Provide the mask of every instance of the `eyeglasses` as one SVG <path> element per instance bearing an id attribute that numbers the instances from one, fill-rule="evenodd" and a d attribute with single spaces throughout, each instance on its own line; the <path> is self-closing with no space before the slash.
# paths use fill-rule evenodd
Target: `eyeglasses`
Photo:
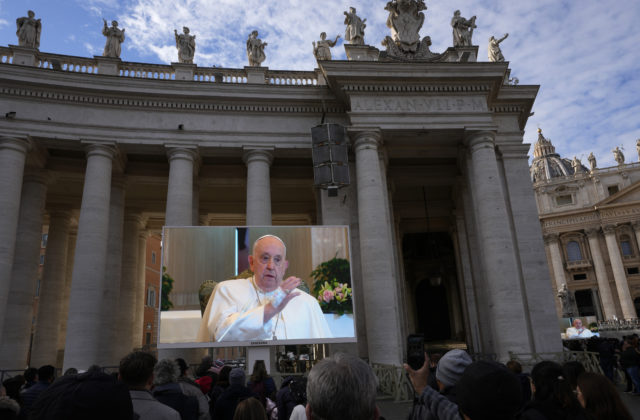
<path id="1" fill-rule="evenodd" d="M 264 265 L 268 265 L 269 261 L 272 261 L 275 266 L 278 267 L 281 265 L 284 260 L 282 256 L 278 255 L 272 256 L 266 254 L 262 255 L 258 258 L 258 259 L 260 263 Z"/>

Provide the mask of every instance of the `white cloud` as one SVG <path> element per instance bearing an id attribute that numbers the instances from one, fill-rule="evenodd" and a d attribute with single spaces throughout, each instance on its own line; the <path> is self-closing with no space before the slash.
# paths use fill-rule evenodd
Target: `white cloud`
<path id="1" fill-rule="evenodd" d="M 479 45 L 479 60 L 486 61 L 488 37 L 510 33 L 501 46 L 514 76 L 518 77 L 521 84 L 540 84 L 541 88 L 534 107 L 535 114 L 526 126 L 525 141 L 533 143 L 537 137 L 535 128 L 542 127 L 546 136 L 552 137 L 559 153 L 568 156 L 593 150 L 602 166 L 614 163 L 611 153 L 613 146 L 622 144 L 628 150 L 635 150 L 635 139 L 640 136 L 640 122 L 637 95 L 640 90 L 640 73 L 636 70 L 640 57 L 635 28 L 640 12 L 640 2 L 604 2 L 593 0 L 578 2 L 550 0 L 525 0 L 518 2 L 507 0 L 458 0 L 455 5 L 428 0 L 421 36 L 429 35 L 433 43 L 431 51 L 442 52 L 452 44 L 450 20 L 456 8 L 466 17 L 477 16 L 477 26 L 473 36 L 474 44 Z M 195 62 L 200 66 L 218 66 L 240 68 L 247 65 L 245 42 L 249 33 L 256 28 L 267 44 L 265 65 L 272 69 L 311 70 L 317 66 L 312 54 L 311 41 L 317 40 L 322 30 L 330 36 L 344 35 L 343 12 L 350 6 L 356 7 L 360 16 L 367 19 L 365 42 L 383 50 L 380 42 L 390 32 L 385 25 L 387 13 L 383 8 L 387 1 L 355 0 L 348 2 L 333 0 L 314 2 L 298 0 L 273 1 L 253 0 L 118 0 L 85 0 L 77 2 L 96 17 L 117 18 L 128 34 L 123 49 L 123 60 L 167 63 L 178 60 L 172 30 L 188 26 L 197 37 Z M 342 39 L 332 53 L 335 59 L 345 59 Z"/>

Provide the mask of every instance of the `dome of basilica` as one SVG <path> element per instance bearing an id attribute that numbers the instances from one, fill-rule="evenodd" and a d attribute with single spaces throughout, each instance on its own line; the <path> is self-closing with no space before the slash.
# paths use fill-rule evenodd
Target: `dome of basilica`
<path id="1" fill-rule="evenodd" d="M 538 129 L 538 139 L 534 146 L 534 157 L 530 169 L 531 178 L 533 183 L 544 181 L 548 181 L 554 178 L 574 175 L 576 171 L 573 166 L 573 162 L 569 159 L 563 158 L 555 152 L 555 148 L 551 142 L 543 136 L 541 129 Z M 590 171 L 577 159 L 578 169 L 578 173 Z"/>

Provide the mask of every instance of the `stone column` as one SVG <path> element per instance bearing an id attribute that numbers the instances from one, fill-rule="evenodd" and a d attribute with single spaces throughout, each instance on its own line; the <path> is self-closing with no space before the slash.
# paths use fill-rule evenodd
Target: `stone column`
<path id="1" fill-rule="evenodd" d="M 612 269 L 613 272 L 623 317 L 626 319 L 636 318 L 637 316 L 632 298 L 630 292 L 622 259 L 614 226 L 608 225 L 603 228 L 604 233 Z"/>
<path id="2" fill-rule="evenodd" d="M 57 365 L 58 349 L 58 339 L 63 312 L 62 308 L 64 301 L 70 219 L 70 211 L 58 209 L 50 209 L 49 214 L 49 229 L 45 263 L 41 281 L 36 328 L 33 341 L 31 362 L 31 366 L 41 366 L 46 364 Z"/>
<path id="3" fill-rule="evenodd" d="M 200 207 L 199 201 L 200 196 L 199 191 L 199 182 L 194 178 L 193 185 L 193 194 L 192 201 L 193 199 L 192 210 L 192 226 L 199 226 L 200 222 L 200 217 L 199 213 Z"/>
<path id="4" fill-rule="evenodd" d="M 527 327 L 531 334 L 532 352 L 557 352 L 562 350 L 562 344 L 557 329 L 557 313 L 549 276 L 548 264 L 544 249 L 542 229 L 539 220 L 533 187 L 531 181 L 527 155 L 530 145 L 522 144 L 521 135 L 514 138 L 501 137 L 499 147 L 501 159 L 497 162 L 503 170 L 501 178 L 509 181 L 504 183 L 510 217 L 509 226 L 513 233 L 517 268 L 521 275 L 519 280 L 523 294 L 525 317 L 528 322 Z"/>
<path id="5" fill-rule="evenodd" d="M 587 229 L 586 232 L 588 238 L 589 246 L 594 265 L 595 273 L 598 285 L 599 294 L 604 317 L 607 320 L 613 319 L 616 314 L 616 310 L 610 286 L 605 264 L 602 256 L 599 237 L 600 231 L 599 229 Z"/>
<path id="6" fill-rule="evenodd" d="M 472 266 L 463 211 L 457 210 L 454 212 L 456 227 L 455 232 L 452 236 L 456 253 L 456 263 L 458 282 L 464 301 L 461 302 L 466 326 L 465 330 L 467 343 L 471 348 L 473 352 L 482 352 L 482 342 L 479 337 L 479 322 L 480 318 L 478 315 L 475 289 Z"/>
<path id="7" fill-rule="evenodd" d="M 382 182 L 378 148 L 382 140 L 379 131 L 368 131 L 355 133 L 354 149 L 356 156 L 356 169 L 362 277 L 364 289 L 364 303 L 367 320 L 367 336 L 370 362 L 398 365 L 402 362 L 402 339 L 399 328 L 399 309 L 396 285 L 391 280 L 394 276 L 394 264 L 392 240 L 386 218 L 388 206 L 384 189 L 387 187 Z"/>
<path id="8" fill-rule="evenodd" d="M 100 328 L 103 333 L 101 337 L 100 352 L 101 350 L 99 365 L 113 366 L 118 364 L 120 360 L 125 354 L 119 354 L 118 343 L 121 337 L 121 332 L 116 329 L 118 316 L 119 300 L 123 252 L 123 231 L 124 217 L 125 179 L 120 175 L 113 177 L 111 186 L 107 262 L 105 270 L 105 285 L 103 291 L 103 305 L 105 309 L 101 319 L 102 323 Z"/>
<path id="9" fill-rule="evenodd" d="M 469 254 L 469 268 L 472 274 L 469 278 L 472 280 L 472 288 L 471 293 L 475 302 L 477 317 L 477 328 L 474 332 L 473 352 L 490 353 L 493 351 L 496 333 L 492 320 L 491 314 L 485 308 L 489 293 L 485 285 L 488 281 L 485 276 L 484 263 L 482 256 L 483 249 L 481 240 L 477 227 L 477 220 L 478 216 L 475 212 L 474 201 L 474 191 L 470 187 L 469 176 L 464 182 L 458 182 L 461 186 L 460 191 L 460 205 L 464 214 L 464 229 L 466 244 Z M 459 158 L 462 159 L 466 155 L 466 160 L 467 167 L 471 167 L 470 158 L 466 152 Z"/>
<path id="10" fill-rule="evenodd" d="M 640 222 L 634 222 L 631 224 L 635 234 L 636 239 L 636 243 L 638 247 L 637 249 L 640 249 Z"/>
<path id="11" fill-rule="evenodd" d="M 384 195 L 384 202 L 387 204 L 385 217 L 388 234 L 392 241 L 391 248 L 393 259 L 393 273 L 392 282 L 396 285 L 398 301 L 405 301 L 407 297 L 405 293 L 404 282 L 397 279 L 404 278 L 401 274 L 402 270 L 398 261 L 398 247 L 397 228 L 393 210 L 392 198 L 393 192 L 393 185 L 390 185 L 387 178 L 388 155 L 384 147 L 379 147 L 378 153 L 379 159 L 381 183 L 382 183 Z M 398 321 L 398 326 L 401 337 L 407 337 L 408 319 L 407 308 L 402 308 Z M 402 350 L 402 354 L 406 354 L 405 342 L 401 340 Z"/>
<path id="12" fill-rule="evenodd" d="M 139 347 L 139 344 L 134 345 L 134 326 L 136 321 L 137 307 L 137 287 L 140 282 L 138 265 L 139 259 L 138 245 L 140 229 L 143 224 L 142 218 L 139 212 L 129 210 L 125 213 L 124 226 L 124 232 L 122 266 L 122 275 L 120 287 L 119 310 L 119 314 L 117 323 L 118 327 L 119 337 L 117 345 L 119 353 L 124 355 L 131 351 L 135 347 Z"/>
<path id="13" fill-rule="evenodd" d="M 510 224 L 510 214 L 506 204 L 503 182 L 497 163 L 494 143 L 495 133 L 490 131 L 473 131 L 468 134 L 466 141 L 470 154 L 470 184 L 473 189 L 474 206 L 479 237 L 487 290 L 487 300 L 486 304 L 495 334 L 493 350 L 501 360 L 507 358 L 509 351 L 520 352 L 531 352 L 533 347 L 532 332 L 528 327 L 529 323 L 527 318 L 523 292 L 520 282 L 521 274 L 517 264 L 513 234 Z"/>
<path id="14" fill-rule="evenodd" d="M 544 241 L 549 251 L 551 258 L 551 263 L 556 286 L 556 292 L 561 289 L 566 285 L 566 276 L 562 260 L 562 254 L 557 233 L 550 234 L 544 235 Z"/>
<path id="15" fill-rule="evenodd" d="M 272 149 L 248 149 L 244 151 L 243 159 L 247 166 L 247 193 L 246 226 L 268 226 L 272 224 L 270 182 L 270 166 L 273 160 L 273 154 Z"/>
<path id="16" fill-rule="evenodd" d="M 141 229 L 140 228 L 138 236 L 138 265 L 137 263 L 138 271 L 136 282 L 136 293 L 135 316 L 133 328 L 133 341 L 134 349 L 142 347 L 143 335 L 144 312 L 145 302 L 146 280 L 146 247 L 148 232 Z"/>
<path id="17" fill-rule="evenodd" d="M 38 274 L 38 268 L 44 211 L 47 187 L 45 174 L 40 169 L 33 169 L 26 172 L 21 194 L 20 213 L 15 244 L 15 253 L 10 280 L 10 289 L 4 319 L 4 326 L 0 348 L 0 366 L 8 368 L 21 368 L 27 365 L 27 357 L 29 348 L 33 313 L 33 302 Z"/>
<path id="18" fill-rule="evenodd" d="M 169 147 L 167 153 L 170 165 L 165 222 L 166 226 L 191 226 L 193 223 L 193 185 L 194 163 L 197 153 L 195 148 L 177 147 Z"/>
<path id="19" fill-rule="evenodd" d="M 104 332 L 100 331 L 107 308 L 102 305 L 107 257 L 112 164 L 116 151 L 115 147 L 105 144 L 89 144 L 88 149 L 82 201 L 79 219 L 70 298 L 67 331 L 72 333 L 67 334 L 63 366 L 65 370 L 70 367 L 85 369 L 97 362 L 100 354 L 100 337 Z"/>
<path id="20" fill-rule="evenodd" d="M 20 206 L 22 185 L 26 156 L 30 146 L 29 140 L 16 138 L 0 137 L 0 192 L 0 244 L 0 315 L 4 320 L 10 286 L 10 281 L 15 249 L 15 245 Z M 3 326 L 0 322 L 0 337 L 3 337 Z"/>
<path id="21" fill-rule="evenodd" d="M 69 308 L 69 300 L 71 288 L 72 276 L 74 261 L 74 254 L 77 237 L 77 227 L 71 227 L 68 237 L 67 254 L 66 265 L 64 277 L 64 292 L 61 310 L 58 340 L 58 365 L 62 365 L 62 363 L 66 339 L 67 323 Z"/>

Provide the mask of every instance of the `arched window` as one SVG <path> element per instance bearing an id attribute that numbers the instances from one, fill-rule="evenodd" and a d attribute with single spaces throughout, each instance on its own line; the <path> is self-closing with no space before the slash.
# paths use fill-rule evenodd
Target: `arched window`
<path id="1" fill-rule="evenodd" d="M 583 259 L 582 256 L 581 249 L 579 243 L 576 241 L 569 241 L 567 244 L 567 253 L 568 261 L 579 261 Z"/>
<path id="2" fill-rule="evenodd" d="M 620 242 L 622 254 L 624 256 L 629 256 L 633 255 L 633 249 L 632 249 L 630 237 L 627 235 L 621 235 L 620 238 Z"/>

